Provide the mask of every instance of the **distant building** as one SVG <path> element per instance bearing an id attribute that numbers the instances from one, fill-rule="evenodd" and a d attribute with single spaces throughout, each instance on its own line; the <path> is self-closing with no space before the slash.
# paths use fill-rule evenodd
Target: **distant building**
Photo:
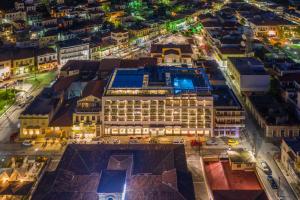
<path id="1" fill-rule="evenodd" d="M 21 155 L 15 156 L 8 155 L 1 157 L 0 170 L 0 178 L 1 182 L 0 187 L 0 199 L 29 199 L 33 193 L 35 187 L 37 187 L 38 181 L 42 176 L 48 162 L 49 161 L 47 157 L 29 156 L 19 156 Z"/>
<path id="2" fill-rule="evenodd" d="M 186 135 L 213 136 L 213 98 L 210 92 L 211 88 L 207 77 L 204 71 L 200 69 L 154 66 L 154 67 L 118 69 L 115 70 L 104 94 L 102 103 L 103 117 L 104 135 L 149 135 L 153 136 L 172 135 Z"/>
<path id="3" fill-rule="evenodd" d="M 280 103 L 273 97 L 269 95 L 265 94 L 266 95 L 252 95 L 246 97 L 246 105 L 256 120 L 258 124 L 263 130 L 266 137 L 295 137 L 300 135 L 300 125 L 299 121 L 293 112 L 290 111 L 284 104 Z"/>
<path id="4" fill-rule="evenodd" d="M 6 13 L 5 14 L 5 19 L 11 21 L 23 20 L 25 21 L 27 16 L 26 11 L 24 11 L 18 10 L 20 11 L 12 10 L 14 11 L 10 11 Z"/>
<path id="5" fill-rule="evenodd" d="M 35 66 L 35 59 L 34 50 L 30 48 L 26 48 L 28 49 L 13 49 L 13 57 L 11 73 L 12 75 L 17 76 L 29 73 L 30 72 L 37 72 Z"/>
<path id="6" fill-rule="evenodd" d="M 20 121 L 20 138 L 43 138 L 47 135 L 51 135 L 54 134 L 54 130 L 49 129 L 49 124 L 52 119 L 57 112 L 60 107 L 62 103 L 62 96 L 60 96 L 51 88 L 45 88 L 33 101 L 21 114 L 19 117 Z M 64 136 L 63 135 L 58 136 Z"/>
<path id="7" fill-rule="evenodd" d="M 0 50 L 0 81 L 2 81 L 6 79 L 10 78 L 11 74 L 12 64 L 12 55 L 11 51 Z"/>
<path id="8" fill-rule="evenodd" d="M 128 45 L 129 39 L 129 35 L 128 31 L 124 30 L 116 30 L 111 32 L 111 39 L 119 46 L 121 46 Z"/>
<path id="9" fill-rule="evenodd" d="M 227 60 L 229 61 L 227 70 L 231 78 L 233 83 L 237 90 L 241 93 L 249 93 L 266 92 L 269 90 L 270 84 L 270 75 L 265 71 L 263 63 L 255 58 L 251 57 L 239 58 L 235 57 L 231 57 Z"/>
<path id="10" fill-rule="evenodd" d="M 300 184 L 300 138 L 285 138 L 282 140 L 281 147 L 281 162 L 284 167 L 284 169 L 288 172 L 289 176 L 293 181 L 293 183 L 297 185 Z"/>
<path id="11" fill-rule="evenodd" d="M 158 62 L 158 64 L 163 65 L 181 65 L 183 64 L 192 66 L 192 58 L 193 52 L 191 46 L 192 45 L 186 44 L 181 45 L 173 44 L 152 44 L 151 47 L 150 54 L 151 52 L 151 57 L 153 57 L 157 58 Z"/>
<path id="12" fill-rule="evenodd" d="M 81 98 L 77 102 L 75 110 L 73 114 L 73 126 L 72 131 L 73 129 L 72 138 L 80 138 L 91 139 L 101 135 L 102 123 L 102 96 L 106 83 L 102 81 L 98 80 L 93 80 L 88 82 L 82 93 Z"/>
<path id="13" fill-rule="evenodd" d="M 231 170 L 241 170 L 250 171 L 254 171 L 256 166 L 256 161 L 254 156 L 251 152 L 247 151 L 235 151 L 231 150 L 233 151 L 227 151 L 229 160 L 229 165 L 230 163 Z"/>
<path id="14" fill-rule="evenodd" d="M 37 67 L 39 72 L 52 70 L 56 68 L 57 68 L 58 64 L 57 52 L 54 49 L 50 48 L 40 48 L 42 49 L 38 49 L 37 54 Z"/>
<path id="15" fill-rule="evenodd" d="M 69 40 L 63 41 L 58 44 L 58 52 L 59 64 L 62 65 L 66 64 L 68 60 L 88 60 L 89 58 L 89 43 L 82 41 L 78 39 L 71 39 Z"/>
<path id="16" fill-rule="evenodd" d="M 56 170 L 52 172 L 46 172 L 37 187 L 32 197 L 32 200 L 48 199 L 53 198 L 59 200 L 72 199 L 80 196 L 84 199 L 99 200 L 120 200 L 124 199 L 137 200 L 151 200 L 155 199 L 160 200 L 195 200 L 195 195 L 192 178 L 187 166 L 185 153 L 183 145 L 138 145 L 75 145 L 73 144 L 68 146 Z"/>

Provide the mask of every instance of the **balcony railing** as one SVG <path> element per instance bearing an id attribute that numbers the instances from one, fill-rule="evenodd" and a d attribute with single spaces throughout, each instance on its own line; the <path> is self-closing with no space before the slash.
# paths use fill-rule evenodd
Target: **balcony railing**
<path id="1" fill-rule="evenodd" d="M 96 112 L 100 112 L 101 110 L 101 108 L 89 108 L 77 107 L 75 111 L 75 112 L 82 113 L 88 113 L 92 112 L 92 113 Z"/>

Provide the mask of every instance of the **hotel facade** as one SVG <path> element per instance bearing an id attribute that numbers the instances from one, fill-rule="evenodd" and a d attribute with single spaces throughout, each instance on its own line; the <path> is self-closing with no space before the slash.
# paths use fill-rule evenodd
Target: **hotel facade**
<path id="1" fill-rule="evenodd" d="M 210 92 L 210 86 L 208 80 L 204 71 L 197 69 L 169 67 L 150 67 L 148 68 L 122 69 L 117 69 L 112 76 L 110 81 L 102 98 L 103 130 L 104 135 L 149 135 L 153 136 L 174 135 L 187 135 L 212 136 L 213 130 L 213 98 Z"/>

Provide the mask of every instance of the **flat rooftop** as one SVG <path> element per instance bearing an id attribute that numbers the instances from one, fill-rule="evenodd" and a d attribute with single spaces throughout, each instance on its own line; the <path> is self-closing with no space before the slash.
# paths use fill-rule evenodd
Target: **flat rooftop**
<path id="1" fill-rule="evenodd" d="M 283 139 L 286 143 L 296 154 L 299 153 L 300 153 L 300 137 L 296 137 L 298 138 L 285 138 Z"/>
<path id="2" fill-rule="evenodd" d="M 290 125 L 298 125 L 300 121 L 296 119 L 298 118 L 294 115 L 293 111 L 288 108 L 285 104 L 281 103 L 271 95 L 252 95 L 248 97 L 248 98 L 251 103 L 255 108 L 262 118 L 264 118 L 267 124 L 270 125 L 281 125 L 285 126 Z"/>
<path id="3" fill-rule="evenodd" d="M 216 108 L 221 107 L 238 107 L 242 108 L 242 107 L 239 101 L 231 89 L 226 85 L 222 85 L 218 86 L 214 86 L 212 92 L 212 93 L 214 100 L 214 105 Z"/>
<path id="4" fill-rule="evenodd" d="M 268 200 L 268 199 L 263 189 L 260 184 L 255 172 L 251 171 L 245 171 L 231 170 L 230 165 L 228 161 L 220 162 L 216 161 L 214 162 L 204 162 L 204 166 L 205 172 L 209 186 L 212 191 L 215 200 L 240 200 L 242 196 L 244 200 Z"/>
<path id="5" fill-rule="evenodd" d="M 228 59 L 232 64 L 239 72 L 242 75 L 268 75 L 264 68 L 264 64 L 260 61 L 257 59 L 253 57 L 229 57 Z"/>
<path id="6" fill-rule="evenodd" d="M 203 69 L 168 67 L 154 66 L 149 67 L 135 68 L 122 68 L 116 69 L 109 83 L 108 90 L 122 90 L 126 91 L 131 90 L 165 90 L 169 91 L 169 94 L 178 94 L 182 93 L 191 92 L 197 93 L 198 91 L 203 90 L 210 91 L 211 87 L 207 75 Z"/>

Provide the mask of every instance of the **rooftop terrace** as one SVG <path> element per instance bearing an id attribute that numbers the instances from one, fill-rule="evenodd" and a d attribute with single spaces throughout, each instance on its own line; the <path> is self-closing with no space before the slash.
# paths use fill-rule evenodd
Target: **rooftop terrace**
<path id="1" fill-rule="evenodd" d="M 139 92 L 131 92 L 134 91 L 140 91 L 144 90 L 153 91 L 164 90 L 163 94 L 172 94 L 193 93 L 197 93 L 201 91 L 210 91 L 211 87 L 207 76 L 203 69 L 180 68 L 174 67 L 166 67 L 152 66 L 154 67 L 136 68 L 116 69 L 110 81 L 107 94 L 111 94 L 112 91 L 121 90 L 126 91 L 133 90 L 126 94 L 136 94 Z"/>

